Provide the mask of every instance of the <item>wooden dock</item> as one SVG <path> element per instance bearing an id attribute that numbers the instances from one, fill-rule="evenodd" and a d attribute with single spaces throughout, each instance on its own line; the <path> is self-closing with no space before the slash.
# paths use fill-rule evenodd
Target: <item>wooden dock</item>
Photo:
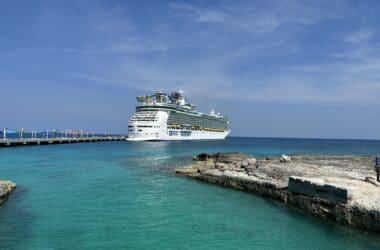
<path id="1" fill-rule="evenodd" d="M 64 137 L 58 138 L 35 138 L 13 139 L 0 139 L 0 147 L 20 146 L 43 145 L 61 144 L 72 143 L 87 143 L 91 142 L 112 141 L 122 141 L 126 139 L 126 137 L 124 136 L 97 136 L 93 137 L 82 137 L 74 138 L 72 137 L 68 138 Z"/>

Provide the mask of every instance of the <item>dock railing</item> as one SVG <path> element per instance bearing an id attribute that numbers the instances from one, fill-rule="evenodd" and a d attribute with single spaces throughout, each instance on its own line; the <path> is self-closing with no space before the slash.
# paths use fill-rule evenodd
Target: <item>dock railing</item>
<path id="1" fill-rule="evenodd" d="M 88 142 L 109 141 L 119 141 L 127 139 L 125 135 L 116 135 L 106 134 L 102 135 L 93 133 L 85 132 L 82 130 L 78 131 L 74 130 L 56 130 L 40 132 L 33 130 L 31 132 L 27 132 L 22 129 L 18 130 L 18 132 L 10 132 L 7 127 L 0 133 L 4 134 L 0 137 L 0 147 L 14 146 L 31 145 L 57 144 L 70 143 Z"/>

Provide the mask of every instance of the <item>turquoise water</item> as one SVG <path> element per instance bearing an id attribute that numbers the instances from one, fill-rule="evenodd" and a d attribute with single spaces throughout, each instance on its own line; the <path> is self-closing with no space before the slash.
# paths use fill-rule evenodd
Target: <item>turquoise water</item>
<path id="1" fill-rule="evenodd" d="M 286 207 L 280 203 L 243 192 L 204 183 L 174 174 L 172 169 L 191 163 L 191 156 L 201 152 L 232 151 L 241 151 L 261 157 L 269 155 L 306 153 L 311 154 L 341 154 L 374 155 L 380 152 L 380 141 L 321 140 L 254 138 L 230 138 L 225 141 L 183 142 L 107 142 L 7 148 L 0 148 L 0 178 L 14 180 L 19 185 L 8 201 L 0 206 L 0 248 L 9 249 L 92 249 L 96 248 L 113 249 L 117 248 L 134 249 L 309 249 L 380 249 L 380 236 L 344 227 Z"/>

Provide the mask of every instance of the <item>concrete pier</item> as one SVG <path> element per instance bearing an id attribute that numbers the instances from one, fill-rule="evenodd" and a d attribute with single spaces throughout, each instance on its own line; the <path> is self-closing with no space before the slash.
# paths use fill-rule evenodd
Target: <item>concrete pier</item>
<path id="1" fill-rule="evenodd" d="M 124 136 L 96 136 L 94 137 L 88 137 L 68 138 L 64 137 L 60 138 L 35 138 L 13 139 L 0 139 L 0 147 L 20 146 L 43 145 L 57 144 L 74 143 L 96 142 L 107 141 L 121 141 L 126 139 L 126 137 Z"/>

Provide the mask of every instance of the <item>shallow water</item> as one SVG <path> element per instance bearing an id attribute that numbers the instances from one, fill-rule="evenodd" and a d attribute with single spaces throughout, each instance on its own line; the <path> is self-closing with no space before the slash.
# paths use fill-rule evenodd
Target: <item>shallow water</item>
<path id="1" fill-rule="evenodd" d="M 374 155 L 380 152 L 380 141 L 247 138 L 230 138 L 225 141 L 171 142 L 109 142 L 4 148 L 0 148 L 0 179 L 12 179 L 17 184 L 17 188 L 8 201 L 0 206 L 0 248 L 11 249 L 93 248 L 166 249 L 273 249 L 283 248 L 304 249 L 380 249 L 380 235 L 351 229 L 326 221 L 287 207 L 280 203 L 243 192 L 204 183 L 174 174 L 172 169 L 191 163 L 191 156 L 201 152 L 238 151 L 252 154 L 259 157 L 283 154 L 341 154 Z"/>

